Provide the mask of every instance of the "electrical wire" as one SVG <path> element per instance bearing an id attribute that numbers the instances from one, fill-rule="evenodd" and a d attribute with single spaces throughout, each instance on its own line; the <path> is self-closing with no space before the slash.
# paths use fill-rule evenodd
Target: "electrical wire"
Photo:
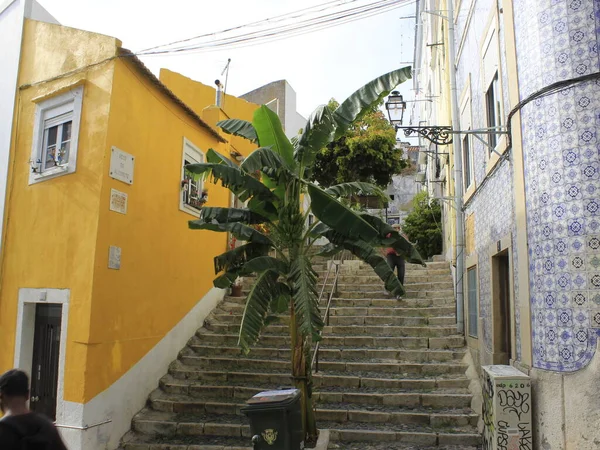
<path id="1" fill-rule="evenodd" d="M 341 4 L 352 3 L 359 0 L 335 0 L 305 8 L 291 12 L 245 24 L 229 28 L 215 32 L 207 33 L 192 37 L 144 49 L 138 52 L 145 52 L 157 49 L 162 47 L 166 47 L 177 44 L 191 41 L 199 38 L 210 37 L 249 27 L 255 27 L 265 23 L 274 23 L 289 19 L 298 18 L 309 14 L 307 11 L 313 10 L 318 7 L 323 7 L 315 12 L 320 12 L 341 5 Z"/>
<path id="2" fill-rule="evenodd" d="M 289 24 L 272 27 L 258 31 L 222 38 L 214 41 L 202 42 L 180 47 L 158 50 L 137 52 L 136 56 L 166 55 L 181 53 L 194 53 L 200 51 L 211 51 L 226 48 L 237 48 L 287 38 L 325 29 L 369 17 L 401 7 L 411 3 L 416 0 L 379 0 L 369 4 L 347 9 L 333 13 Z"/>

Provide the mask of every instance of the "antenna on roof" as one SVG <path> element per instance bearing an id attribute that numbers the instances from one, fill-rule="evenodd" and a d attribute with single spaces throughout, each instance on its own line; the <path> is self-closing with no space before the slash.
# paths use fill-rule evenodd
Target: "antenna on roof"
<path id="1" fill-rule="evenodd" d="M 228 78 L 231 59 L 229 57 L 227 63 L 221 74 L 222 77 L 225 73 L 225 81 L 223 93 L 222 103 L 224 106 L 225 98 L 225 94 L 226 94 Z"/>

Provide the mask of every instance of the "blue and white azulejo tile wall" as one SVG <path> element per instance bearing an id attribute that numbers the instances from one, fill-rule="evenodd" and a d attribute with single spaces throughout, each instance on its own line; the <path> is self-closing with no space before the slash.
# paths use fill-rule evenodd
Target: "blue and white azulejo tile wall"
<path id="1" fill-rule="evenodd" d="M 600 135 L 600 83 L 597 79 L 578 83 L 559 92 L 544 96 L 526 106 L 521 110 L 526 194 L 533 359 L 533 367 L 562 372 L 579 370 L 591 360 L 600 331 Z M 595 73 L 600 69 L 599 43 L 600 39 L 600 0 L 514 0 L 518 71 L 521 100 L 553 83 Z"/>

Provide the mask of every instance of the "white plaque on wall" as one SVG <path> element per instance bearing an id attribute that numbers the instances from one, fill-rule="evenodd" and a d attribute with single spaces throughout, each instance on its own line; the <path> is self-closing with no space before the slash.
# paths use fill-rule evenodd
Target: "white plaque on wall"
<path id="1" fill-rule="evenodd" d="M 111 189 L 110 210 L 123 214 L 127 214 L 127 206 L 128 196 L 126 193 L 119 191 L 115 189 Z"/>
<path id="2" fill-rule="evenodd" d="M 121 247 L 111 246 L 109 248 L 109 261 L 108 265 L 109 269 L 114 269 L 119 270 L 121 265 Z"/>
<path id="3" fill-rule="evenodd" d="M 111 150 L 110 170 L 109 175 L 113 178 L 124 182 L 128 184 L 133 184 L 134 166 L 135 157 L 134 156 L 119 149 L 113 146 Z"/>

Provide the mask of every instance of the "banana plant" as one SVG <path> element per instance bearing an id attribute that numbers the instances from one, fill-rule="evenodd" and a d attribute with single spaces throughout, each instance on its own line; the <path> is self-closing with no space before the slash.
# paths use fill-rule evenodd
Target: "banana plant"
<path id="1" fill-rule="evenodd" d="M 395 86 L 411 78 L 410 68 L 406 67 L 381 76 L 356 91 L 333 112 L 324 105 L 316 109 L 308 120 L 301 134 L 291 140 L 287 138 L 277 115 L 264 104 L 255 111 L 252 122 L 236 119 L 225 120 L 216 124 L 226 133 L 245 138 L 259 145 L 239 166 L 212 149 L 207 152 L 206 163 L 188 165 L 185 169 L 199 176 L 219 182 L 248 205 L 244 208 L 203 207 L 199 219 L 189 222 L 189 228 L 231 233 L 245 244 L 214 257 L 215 287 L 229 288 L 238 277 L 257 274 L 246 300 L 239 335 L 239 346 L 246 355 L 259 338 L 262 329 L 282 314 L 289 312 L 292 362 L 292 378 L 296 387 L 300 389 L 305 437 L 314 440 L 317 432 L 312 403 L 312 378 L 310 353 L 312 344 L 319 340 L 324 323 L 318 304 L 317 275 L 311 264 L 311 248 L 316 238 L 325 237 L 329 242 L 316 254 L 332 255 L 343 250 L 348 250 L 371 266 L 393 295 L 403 295 L 404 288 L 377 248 L 392 247 L 409 262 L 424 263 L 414 247 L 389 225 L 377 217 L 352 210 L 339 199 L 355 194 L 386 195 L 372 184 L 359 182 L 345 183 L 325 188 L 307 181 L 317 152 L 333 140 L 343 135 L 351 124 L 383 99 Z M 310 205 L 309 210 L 302 210 L 302 195 L 309 195 Z M 310 211 L 318 220 L 309 227 L 307 217 Z M 257 230 L 256 224 L 264 224 L 269 231 L 268 235 Z"/>

